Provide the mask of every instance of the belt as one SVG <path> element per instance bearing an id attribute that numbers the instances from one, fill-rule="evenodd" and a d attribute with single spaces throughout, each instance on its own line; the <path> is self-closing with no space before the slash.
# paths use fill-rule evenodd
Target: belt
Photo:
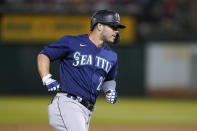
<path id="1" fill-rule="evenodd" d="M 83 100 L 82 98 L 77 96 L 70 93 L 66 93 L 66 92 L 59 91 L 60 93 L 64 93 L 67 97 L 73 99 L 74 100 L 78 100 L 78 102 L 82 104 L 84 106 L 89 110 L 92 112 L 92 110 L 93 112 L 95 107 L 94 106 L 94 104 L 93 104 L 88 101 Z"/>

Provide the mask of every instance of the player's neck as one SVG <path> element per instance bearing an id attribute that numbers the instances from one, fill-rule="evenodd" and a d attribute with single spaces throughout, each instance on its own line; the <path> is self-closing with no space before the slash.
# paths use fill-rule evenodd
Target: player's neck
<path id="1" fill-rule="evenodd" d="M 99 36 L 96 32 L 92 32 L 89 34 L 89 38 L 93 44 L 95 44 L 99 49 L 102 45 L 103 47 L 104 42 L 102 40 L 101 41 Z"/>

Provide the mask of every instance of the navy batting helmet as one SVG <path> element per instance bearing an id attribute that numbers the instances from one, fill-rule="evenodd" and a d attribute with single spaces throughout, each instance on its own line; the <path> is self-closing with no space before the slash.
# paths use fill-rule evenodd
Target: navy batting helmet
<path id="1" fill-rule="evenodd" d="M 100 11 L 96 11 L 93 15 L 91 19 L 91 31 L 92 31 L 97 23 L 100 23 L 109 25 L 116 26 L 118 28 L 123 28 L 127 27 L 123 25 L 120 23 L 120 17 L 118 13 L 114 11 L 108 10 L 98 10 Z"/>

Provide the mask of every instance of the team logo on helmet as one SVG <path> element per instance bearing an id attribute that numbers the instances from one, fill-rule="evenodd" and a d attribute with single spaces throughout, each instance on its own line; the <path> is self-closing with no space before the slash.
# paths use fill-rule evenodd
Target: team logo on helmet
<path id="1" fill-rule="evenodd" d="M 115 16 L 117 22 L 120 22 L 120 17 L 118 13 L 116 13 Z"/>

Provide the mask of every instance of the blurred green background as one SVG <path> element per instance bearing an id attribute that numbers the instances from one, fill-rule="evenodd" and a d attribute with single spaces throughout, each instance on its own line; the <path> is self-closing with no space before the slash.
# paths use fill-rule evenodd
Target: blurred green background
<path id="1" fill-rule="evenodd" d="M 38 54 L 44 46 L 52 43 L 64 35 L 77 35 L 90 32 L 90 21 L 92 13 L 98 9 L 110 9 L 118 11 L 121 17 L 121 22 L 128 27 L 124 30 L 120 31 L 121 41 L 118 45 L 109 45 L 118 53 L 119 63 L 119 72 L 117 78 L 117 89 L 119 98 L 117 104 L 111 105 L 106 102 L 103 95 L 99 96 L 96 106 L 96 110 L 93 114 L 91 125 L 103 124 L 150 125 L 189 125 L 193 126 L 197 129 L 197 66 L 197 12 L 196 8 L 197 2 L 194 0 L 99 0 L 33 0 L 0 0 L 0 81 L 1 85 L 0 96 L 0 125 L 24 125 L 29 124 L 48 125 L 47 106 L 50 102 L 54 94 L 49 94 L 43 86 L 37 70 L 37 66 L 36 59 Z M 55 79 L 59 80 L 58 66 L 59 60 L 51 64 L 51 72 Z"/>

